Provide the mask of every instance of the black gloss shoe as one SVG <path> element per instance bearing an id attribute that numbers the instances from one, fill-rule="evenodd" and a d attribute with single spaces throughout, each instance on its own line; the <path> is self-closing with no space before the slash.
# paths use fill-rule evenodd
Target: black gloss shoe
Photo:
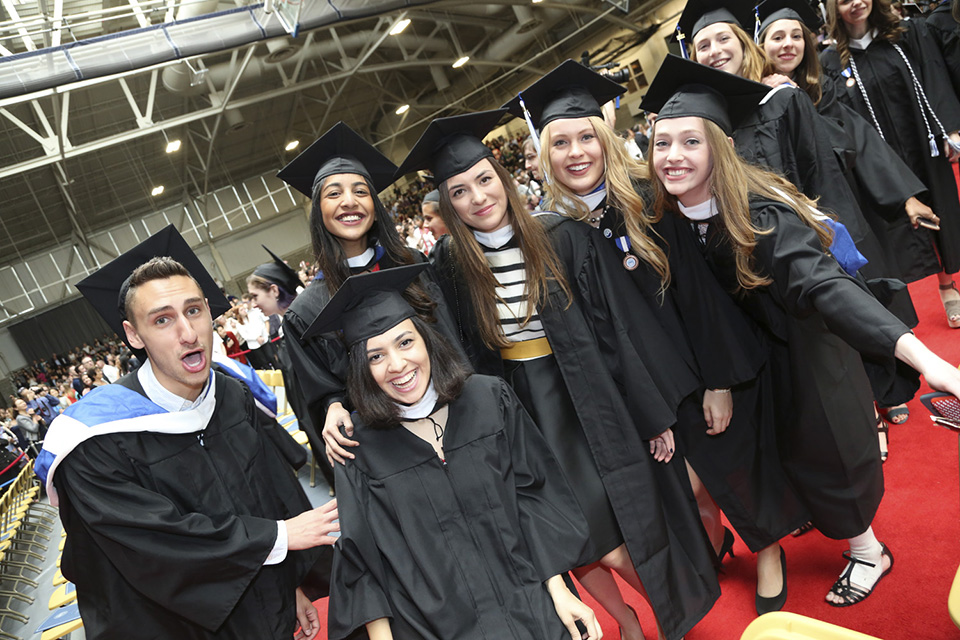
<path id="1" fill-rule="evenodd" d="M 758 594 L 756 596 L 756 612 L 760 615 L 781 610 L 786 602 L 787 596 L 787 576 L 785 552 L 781 546 L 780 558 L 782 577 L 782 587 L 781 591 L 777 596 L 771 597 L 763 597 Z"/>
<path id="2" fill-rule="evenodd" d="M 724 526 L 724 538 L 720 550 L 717 555 L 719 564 L 722 565 L 725 556 L 729 554 L 731 558 L 735 557 L 733 550 L 733 546 L 735 539 L 734 535 L 730 529 Z"/>

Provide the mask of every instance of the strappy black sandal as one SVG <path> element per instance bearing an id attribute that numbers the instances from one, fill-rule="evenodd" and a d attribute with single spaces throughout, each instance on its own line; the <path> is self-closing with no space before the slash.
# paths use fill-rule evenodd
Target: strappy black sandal
<path id="1" fill-rule="evenodd" d="M 847 607 L 861 602 L 873 592 L 880 580 L 892 570 L 894 563 L 894 558 L 886 545 L 882 543 L 881 560 L 885 554 L 890 560 L 890 566 L 887 570 L 883 571 L 871 587 L 867 589 L 854 585 L 849 581 L 855 564 L 863 564 L 870 567 L 877 566 L 872 563 L 853 557 L 848 550 L 843 552 L 843 556 L 850 562 L 829 592 L 843 599 L 840 603 L 827 600 L 828 604 L 835 607 Z"/>

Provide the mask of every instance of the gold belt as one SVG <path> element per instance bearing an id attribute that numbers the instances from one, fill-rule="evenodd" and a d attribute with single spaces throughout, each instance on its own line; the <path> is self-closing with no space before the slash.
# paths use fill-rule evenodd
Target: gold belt
<path id="1" fill-rule="evenodd" d="M 502 359 L 507 360 L 527 360 L 545 356 L 553 353 L 547 337 L 542 337 L 536 339 L 518 342 L 513 343 L 510 347 L 504 347 L 500 349 Z"/>

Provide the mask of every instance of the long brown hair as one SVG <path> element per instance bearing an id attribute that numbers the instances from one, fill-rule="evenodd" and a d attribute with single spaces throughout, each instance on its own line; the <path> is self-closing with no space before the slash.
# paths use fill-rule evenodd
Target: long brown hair
<path id="1" fill-rule="evenodd" d="M 327 229 L 323 221 L 320 195 L 326 182 L 325 178 L 319 182 L 314 189 L 309 223 L 314 256 L 323 275 L 323 283 L 332 297 L 351 274 L 346 255 L 338 238 Z M 373 186 L 365 176 L 362 176 L 371 195 L 374 207 L 374 222 L 367 234 L 368 246 L 380 245 L 385 250 L 385 256 L 397 266 L 409 265 L 417 262 L 412 249 L 408 248 L 400 238 L 395 226 Z M 430 322 L 435 322 L 434 312 L 436 305 L 418 282 L 413 282 L 403 295 L 420 316 Z M 322 284 L 318 282 L 314 286 Z"/>
<path id="2" fill-rule="evenodd" d="M 826 250 L 832 242 L 831 231 L 812 214 L 817 204 L 798 191 L 794 185 L 782 177 L 745 161 L 738 155 L 726 134 L 712 121 L 702 119 L 706 140 L 712 154 L 711 193 L 715 199 L 721 223 L 734 251 L 738 283 L 742 289 L 752 289 L 770 284 L 772 280 L 768 275 L 759 273 L 753 253 L 756 245 L 756 236 L 768 234 L 770 230 L 759 229 L 753 225 L 750 215 L 749 197 L 754 194 L 789 206 L 803 222 L 817 233 L 822 247 Z M 652 181 L 655 195 L 654 210 L 658 212 L 670 211 L 679 215 L 678 199 L 666 191 L 658 177 Z M 651 153 L 647 164 L 654 173 L 654 154 Z M 651 136 L 651 145 L 655 139 L 657 122 Z"/>
<path id="3" fill-rule="evenodd" d="M 653 231 L 650 227 L 654 220 L 646 210 L 643 200 L 634 188 L 634 182 L 648 179 L 649 174 L 647 168 L 628 154 L 623 142 L 600 117 L 590 116 L 589 120 L 600 143 L 604 159 L 604 177 L 606 184 L 608 203 L 622 212 L 633 252 L 655 269 L 660 276 L 662 288 L 666 288 L 670 278 L 668 259 L 664 252 L 650 236 Z M 582 221 L 591 213 L 581 199 L 557 178 L 547 151 L 546 158 L 541 158 L 541 170 L 546 180 L 546 200 L 545 207 Z M 541 132 L 541 149 L 550 150 L 550 129 L 552 123 L 548 123 Z"/>
<path id="4" fill-rule="evenodd" d="M 902 35 L 906 30 L 901 24 L 901 20 L 892 7 L 890 0 L 873 0 L 871 12 L 867 20 L 868 29 L 877 29 L 877 39 L 882 38 L 891 43 L 897 43 Z M 841 66 L 845 67 L 849 64 L 850 58 L 849 44 L 850 40 L 846 25 L 839 14 L 838 5 L 838 0 L 827 0 L 827 33 L 833 39 L 835 47 L 841 58 Z"/>
<path id="5" fill-rule="evenodd" d="M 743 53 L 743 61 L 737 75 L 746 79 L 761 83 L 763 77 L 775 72 L 775 68 L 766 56 L 763 51 L 739 25 L 732 23 L 723 23 L 728 25 L 734 35 L 741 45 Z M 694 36 L 694 58 L 696 61 L 696 36 Z"/>
<path id="6" fill-rule="evenodd" d="M 526 210 L 521 201 L 518 191 L 513 186 L 513 178 L 495 159 L 489 158 L 489 162 L 502 185 L 507 197 L 508 217 L 523 256 L 526 279 L 524 286 L 524 297 L 527 303 L 527 315 L 522 323 L 527 323 L 535 311 L 548 303 L 548 280 L 556 280 L 570 304 L 571 293 L 564 270 L 550 243 L 545 230 Z M 451 253 L 459 269 L 464 275 L 476 313 L 481 335 L 486 346 L 493 349 L 510 346 L 500 325 L 497 307 L 498 296 L 495 290 L 499 285 L 485 258 L 483 249 L 474 236 L 472 231 L 455 212 L 445 180 L 438 188 L 440 193 L 440 214 L 451 235 Z"/>
<path id="7" fill-rule="evenodd" d="M 816 106 L 822 98 L 822 88 L 820 83 L 821 71 L 821 66 L 817 52 L 817 40 L 815 35 L 802 21 L 792 20 L 798 23 L 801 29 L 804 45 L 804 54 L 800 63 L 793 72 L 792 79 L 800 89 L 807 93 Z M 769 27 L 760 34 L 761 40 L 761 47 L 765 43 L 767 34 L 771 31 Z"/>

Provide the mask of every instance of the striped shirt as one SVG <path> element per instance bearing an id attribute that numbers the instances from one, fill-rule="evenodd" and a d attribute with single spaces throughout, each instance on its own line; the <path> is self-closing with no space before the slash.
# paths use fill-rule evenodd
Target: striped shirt
<path id="1" fill-rule="evenodd" d="M 497 307 L 499 320 L 505 337 L 512 342 L 521 342 L 546 337 L 538 313 L 534 312 L 529 321 L 524 324 L 528 308 L 524 293 L 526 277 L 524 258 L 509 226 L 509 233 L 495 232 L 490 234 L 474 233 L 483 248 L 486 260 L 499 284 L 496 290 L 498 296 Z M 491 249 L 490 244 L 498 245 Z"/>

